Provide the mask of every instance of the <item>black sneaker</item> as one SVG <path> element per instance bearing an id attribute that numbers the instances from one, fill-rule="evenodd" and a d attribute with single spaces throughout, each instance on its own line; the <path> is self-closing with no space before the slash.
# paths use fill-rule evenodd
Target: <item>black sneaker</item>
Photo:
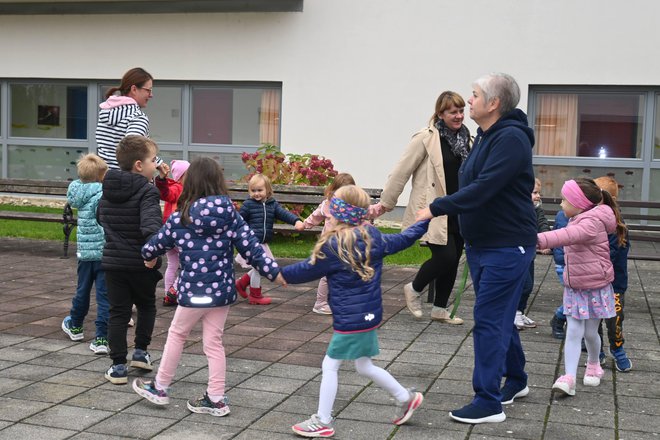
<path id="1" fill-rule="evenodd" d="M 189 410 L 196 413 L 207 414 L 218 417 L 224 416 L 230 413 L 227 396 L 225 396 L 216 403 L 213 403 L 206 392 L 203 397 L 195 400 L 190 400 L 186 403 Z"/>
<path id="2" fill-rule="evenodd" d="M 148 352 L 144 350 L 140 349 L 135 349 L 130 364 L 131 367 L 139 368 L 144 370 L 151 371 L 153 370 L 153 366 L 150 360 L 150 356 Z"/>
<path id="3" fill-rule="evenodd" d="M 105 378 L 109 381 L 114 384 L 127 384 L 127 368 L 125 364 L 117 364 L 110 367 L 105 374 Z"/>
<path id="4" fill-rule="evenodd" d="M 565 339 L 565 328 L 566 320 L 563 320 L 557 317 L 556 313 L 552 318 L 550 322 L 553 338 L 562 340 Z"/>
<path id="5" fill-rule="evenodd" d="M 502 405 L 507 405 L 513 403 L 515 399 L 527 396 L 529 393 L 529 389 L 526 385 L 522 388 L 508 385 L 504 384 L 506 385 L 501 389 L 502 399 L 501 401 Z"/>

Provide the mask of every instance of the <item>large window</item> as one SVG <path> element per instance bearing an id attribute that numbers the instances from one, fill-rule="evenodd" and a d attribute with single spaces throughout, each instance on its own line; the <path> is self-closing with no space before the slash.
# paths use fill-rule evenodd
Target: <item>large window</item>
<path id="1" fill-rule="evenodd" d="M 150 121 L 150 136 L 159 145 L 161 157 L 168 161 L 175 159 L 191 159 L 198 155 L 212 156 L 221 162 L 229 179 L 238 179 L 246 173 L 240 158 L 242 151 L 252 152 L 263 143 L 280 145 L 281 83 L 184 83 L 156 81 L 153 90 L 153 97 L 144 110 Z M 99 104 L 105 100 L 105 92 L 117 81 L 81 81 L 51 80 L 26 81 L 0 80 L 0 98 L 0 120 L 0 177 L 69 180 L 76 178 L 76 160 L 81 153 L 96 152 L 95 131 Z"/>
<path id="2" fill-rule="evenodd" d="M 529 120 L 535 131 L 534 162 L 536 174 L 542 181 L 542 192 L 544 196 L 558 197 L 564 181 L 578 176 L 595 177 L 609 175 L 615 178 L 621 186 L 620 198 L 627 200 L 652 200 L 652 175 L 660 170 L 660 98 L 660 88 L 620 87 L 530 86 L 528 110 Z"/>
<path id="3" fill-rule="evenodd" d="M 536 140 L 535 154 L 547 156 L 557 156 L 640 158 L 642 141 L 645 104 L 645 96 L 640 94 L 588 93 L 537 93 L 536 98 L 534 125 Z"/>

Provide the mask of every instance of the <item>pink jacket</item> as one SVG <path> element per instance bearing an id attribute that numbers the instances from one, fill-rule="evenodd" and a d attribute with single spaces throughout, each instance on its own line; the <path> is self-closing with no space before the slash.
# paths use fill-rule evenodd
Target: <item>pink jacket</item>
<path id="1" fill-rule="evenodd" d="M 592 289 L 601 288 L 614 281 L 614 272 L 610 257 L 608 235 L 616 231 L 616 216 L 610 207 L 606 205 L 598 205 L 578 215 L 569 220 L 567 227 L 538 234 L 538 245 L 540 249 L 552 248 L 564 246 L 565 258 L 566 265 L 563 277 L 565 286 L 575 289 Z"/>

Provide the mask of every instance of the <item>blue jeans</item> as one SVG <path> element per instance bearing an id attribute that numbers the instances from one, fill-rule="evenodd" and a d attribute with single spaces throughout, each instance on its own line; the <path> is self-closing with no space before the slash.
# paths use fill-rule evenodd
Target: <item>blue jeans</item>
<path id="1" fill-rule="evenodd" d="M 535 247 L 478 248 L 466 246 L 466 256 L 473 282 L 476 298 L 474 308 L 474 327 L 473 332 L 475 363 L 473 378 L 473 387 L 475 394 L 472 404 L 496 413 L 502 411 L 500 386 L 502 377 L 506 377 L 506 385 L 523 388 L 527 385 L 527 375 L 524 370 L 525 358 L 518 331 L 514 325 L 514 318 L 528 270 L 535 255 Z"/>
<path id="2" fill-rule="evenodd" d="M 564 269 L 565 269 L 564 265 L 562 265 L 556 264 L 555 267 L 557 276 L 562 287 L 564 286 L 563 277 Z M 565 320 L 566 319 L 564 315 L 563 303 L 556 309 L 555 313 L 556 317 L 561 320 Z"/>
<path id="3" fill-rule="evenodd" d="M 109 315 L 109 305 L 104 271 L 101 268 L 101 261 L 78 261 L 77 271 L 78 281 L 76 293 L 72 301 L 72 307 L 70 311 L 73 327 L 81 327 L 90 307 L 90 296 L 93 284 L 96 288 L 97 317 L 95 322 L 96 328 L 96 337 L 100 337 L 107 338 L 107 330 Z"/>

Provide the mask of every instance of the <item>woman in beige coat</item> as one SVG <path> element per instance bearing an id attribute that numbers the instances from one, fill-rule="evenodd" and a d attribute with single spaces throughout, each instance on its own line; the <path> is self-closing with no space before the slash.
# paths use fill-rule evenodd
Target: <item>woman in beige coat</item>
<path id="1" fill-rule="evenodd" d="M 409 144 L 388 179 L 381 196 L 379 212 L 392 210 L 405 185 L 412 175 L 412 189 L 403 219 L 402 230 L 415 223 L 415 215 L 417 211 L 426 207 L 437 198 L 456 192 L 458 188 L 458 170 L 468 154 L 470 146 L 470 135 L 468 129 L 463 124 L 465 102 L 459 94 L 446 90 L 437 99 L 434 113 L 429 122 L 429 126 L 414 134 Z M 462 324 L 463 320 L 457 317 L 451 318 L 447 308 L 448 298 L 453 288 L 464 243 L 459 231 L 457 216 L 440 216 L 432 219 L 427 234 L 421 239 L 427 242 L 431 251 L 431 258 L 423 263 L 413 282 L 404 286 L 404 292 L 408 309 L 417 319 L 422 317 L 421 293 L 428 284 L 435 279 L 435 298 L 431 316 L 433 320 L 454 324 Z"/>

